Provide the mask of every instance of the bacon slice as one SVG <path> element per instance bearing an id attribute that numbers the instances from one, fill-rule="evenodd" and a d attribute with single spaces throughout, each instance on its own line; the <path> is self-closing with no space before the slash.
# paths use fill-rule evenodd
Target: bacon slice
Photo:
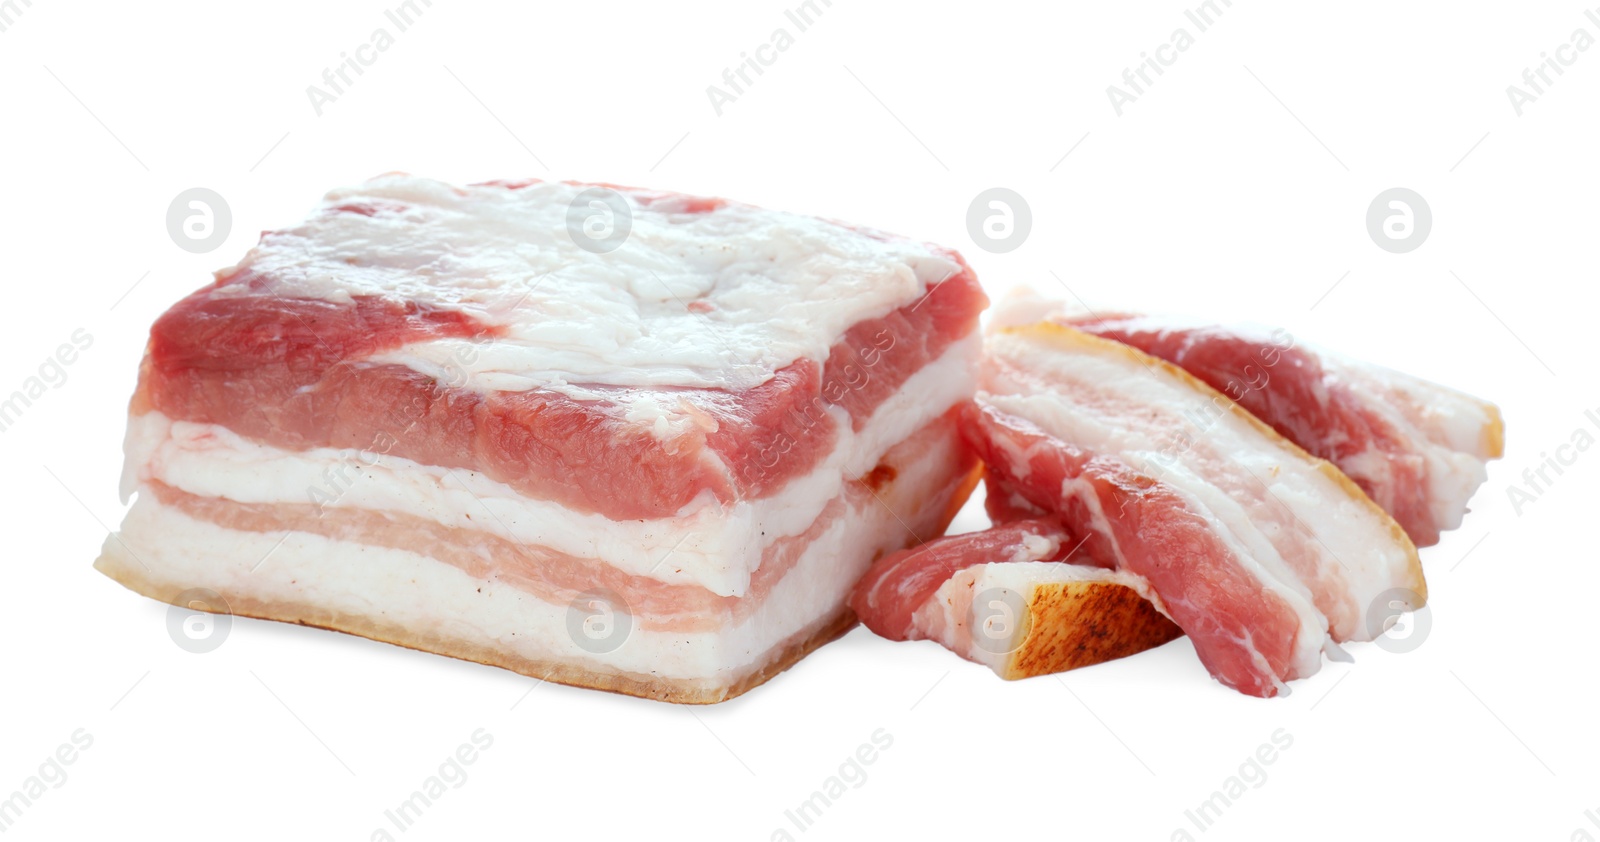
<path id="1" fill-rule="evenodd" d="M 1308 345 L 1283 330 L 1163 316 L 1081 312 L 1029 296 L 1009 303 L 1001 320 L 1032 321 L 1044 318 L 1129 345 L 1180 367 L 1229 397 L 1311 454 L 1331 461 L 1399 522 L 1418 547 L 1437 544 L 1441 531 L 1459 528 L 1471 497 L 1487 478 L 1486 462 L 1503 456 L 1504 426 L 1497 406 L 1447 387 Z"/>
<path id="2" fill-rule="evenodd" d="M 1174 639 L 1182 633 L 1145 596 L 1155 596 L 1138 576 L 1089 565 L 1061 563 L 1072 556 L 1077 542 L 1055 521 L 1036 519 L 1008 523 L 987 530 L 937 539 L 879 560 L 856 587 L 850 603 L 865 625 L 890 640 L 932 640 L 970 660 L 987 665 L 1003 678 L 1013 679 L 1059 672 L 1124 657 Z"/>
<path id="3" fill-rule="evenodd" d="M 956 573 L 971 566 L 987 563 L 1060 560 L 1073 548 L 1065 544 L 1067 536 L 1060 526 L 1048 520 L 1039 519 L 1013 522 L 984 531 L 951 536 L 894 554 L 877 561 L 852 591 L 851 605 L 865 625 L 880 636 L 899 641 L 917 638 L 914 615 L 934 593 Z"/>
<path id="4" fill-rule="evenodd" d="M 847 591 L 873 559 L 940 534 L 976 482 L 976 457 L 961 441 L 958 407 L 974 389 L 984 295 L 959 254 L 891 235 L 716 199 L 587 184 L 510 181 L 460 187 L 399 174 L 333 192 L 304 224 L 264 234 L 254 251 L 156 320 L 131 404 L 122 492 L 137 499 L 95 566 L 135 591 L 166 601 L 203 587 L 240 615 L 323 626 L 570 683 L 678 702 L 717 702 L 751 689 L 852 625 Z M 593 609 L 617 638 L 591 641 Z"/>
<path id="5" fill-rule="evenodd" d="M 1397 602 L 1411 610 L 1423 604 L 1427 592 L 1414 546 L 1400 527 L 1333 466 L 1306 453 L 1217 392 L 1176 367 L 1121 344 L 1052 323 L 1003 330 L 992 336 L 976 402 L 969 411 L 967 434 L 993 474 L 1033 505 L 1059 516 L 1070 530 L 1086 536 L 1085 551 L 1147 581 L 1167 615 L 1191 637 L 1203 662 L 1218 680 L 1247 694 L 1270 697 L 1286 690 L 1286 681 L 1314 674 L 1329 641 L 1369 640 L 1384 630 L 1367 621 Z"/>

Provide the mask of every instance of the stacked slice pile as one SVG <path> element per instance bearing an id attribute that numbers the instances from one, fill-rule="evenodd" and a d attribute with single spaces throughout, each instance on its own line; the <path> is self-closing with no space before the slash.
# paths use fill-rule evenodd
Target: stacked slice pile
<path id="1" fill-rule="evenodd" d="M 1164 641 L 1163 625 L 1135 612 L 1077 610 L 1068 622 L 1040 610 L 1041 595 L 1092 580 L 1113 607 L 1138 594 L 1190 636 L 1202 661 L 1220 682 L 1249 694 L 1268 697 L 1286 691 L 1288 681 L 1313 674 L 1340 642 L 1373 639 L 1398 612 L 1422 607 L 1427 592 L 1414 543 L 1387 508 L 1424 542 L 1459 524 L 1467 500 L 1484 478 L 1483 462 L 1500 454 L 1502 427 L 1493 406 L 1430 383 L 1284 343 L 1285 335 L 1139 318 L 1058 314 L 1037 324 L 1019 325 L 1012 306 L 989 341 L 977 399 L 967 410 L 965 433 L 988 467 L 989 510 L 999 525 L 986 536 L 957 536 L 881 560 L 858 587 L 852 602 L 868 626 L 890 638 L 929 637 L 1010 677 L 1057 671 L 1125 654 Z M 1122 645 L 1036 656 L 1070 622 Z M 991 571 L 1016 583 L 981 597 Z M 988 548 L 1017 546 L 1015 557 L 1000 560 Z M 1071 546 L 1072 564 L 1060 564 L 1059 546 Z M 1335 458 L 1359 483 L 1319 456 Z M 1145 346 L 1194 373 L 1140 350 Z M 1036 564 L 1020 577 L 1007 568 Z M 1026 308 L 1034 319 L 1043 311 L 1035 301 Z"/>

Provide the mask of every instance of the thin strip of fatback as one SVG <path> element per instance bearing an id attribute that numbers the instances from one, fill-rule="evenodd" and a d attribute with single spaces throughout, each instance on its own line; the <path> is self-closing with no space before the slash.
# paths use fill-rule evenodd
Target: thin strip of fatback
<path id="1" fill-rule="evenodd" d="M 1463 392 L 1306 343 L 1282 329 L 1162 315 L 1094 312 L 1022 292 L 1003 304 L 997 321 L 1023 324 L 1045 319 L 1124 343 L 1180 367 L 1225 394 L 1308 452 L 1334 463 L 1404 527 L 1417 546 L 1436 545 L 1442 531 L 1459 528 L 1472 495 L 1487 479 L 1486 462 L 1503 456 L 1504 424 L 1497 406 Z"/>

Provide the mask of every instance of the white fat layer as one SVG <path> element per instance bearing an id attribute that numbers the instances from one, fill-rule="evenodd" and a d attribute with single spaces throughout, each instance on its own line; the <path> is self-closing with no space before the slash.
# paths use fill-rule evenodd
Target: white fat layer
<path id="1" fill-rule="evenodd" d="M 239 266 L 271 276 L 276 295 L 344 302 L 359 296 L 397 296 L 415 304 L 464 312 L 505 332 L 489 343 L 435 342 L 410 347 L 404 356 L 447 367 L 482 388 L 514 388 L 553 383 L 751 388 L 800 358 L 826 360 L 829 346 L 851 326 L 910 304 L 961 268 L 947 253 L 911 241 L 867 233 L 833 222 L 733 203 L 706 212 L 688 213 L 676 198 L 641 203 L 657 194 L 607 190 L 614 208 L 585 194 L 592 186 L 544 182 L 515 190 L 491 186 L 461 188 L 425 178 L 391 174 L 326 195 L 325 208 L 361 203 L 404 208 L 370 216 L 345 212 L 320 213 L 295 228 L 269 233 Z M 596 252 L 577 246 L 626 227 L 629 233 L 614 250 Z M 223 287 L 214 294 L 225 295 L 245 287 Z"/>
<path id="2" fill-rule="evenodd" d="M 1059 317 L 1071 317 L 1092 312 L 1078 304 L 1048 297 L 1025 285 L 1012 287 L 992 302 L 984 320 L 988 332 L 995 333 L 1008 328 L 1034 324 L 1047 319 Z"/>
<path id="3" fill-rule="evenodd" d="M 851 587 L 878 554 L 899 549 L 912 540 L 906 530 L 932 538 L 953 493 L 956 476 L 968 468 L 954 432 L 931 441 L 915 462 L 905 466 L 884 499 L 863 498 L 819 534 L 751 615 L 736 625 L 708 632 L 645 631 L 635 621 L 625 642 L 612 653 L 592 654 L 579 647 L 569 629 L 569 605 L 548 603 L 497 579 L 476 579 L 458 568 L 419 554 L 296 532 L 280 539 L 278 534 L 240 531 L 192 518 L 141 490 L 118 533 L 107 538 L 100 561 L 171 592 L 200 587 L 269 602 L 302 603 L 339 614 L 400 626 L 419 635 L 487 646 L 536 660 L 550 660 L 604 672 L 624 672 L 675 679 L 703 679 L 713 686 L 727 683 L 774 656 L 778 645 L 841 610 Z"/>
<path id="4" fill-rule="evenodd" d="M 1013 607 L 1029 605 L 1038 587 L 1068 583 L 1095 583 L 1130 587 L 1143 595 L 1150 590 L 1144 579 L 1130 573 L 1085 565 L 1026 560 L 975 565 L 957 572 L 929 597 L 913 616 L 913 638 L 932 640 L 971 661 L 985 665 L 1001 675 L 1006 673 L 1012 653 L 1022 645 L 1029 630 L 1026 621 L 1011 622 L 1008 636 L 987 638 L 983 646 L 974 641 L 971 623 L 974 615 L 972 601 L 979 593 Z M 992 626 L 985 634 L 993 635 L 998 627 Z M 1006 633 L 1005 625 L 997 630 Z"/>
<path id="5" fill-rule="evenodd" d="M 1334 628 L 1337 639 L 1370 639 L 1365 616 L 1373 600 L 1386 590 L 1414 586 L 1414 557 L 1406 542 L 1398 538 L 1392 521 L 1318 468 L 1322 463 L 1261 432 L 1230 401 L 1220 410 L 1212 395 L 1160 367 L 1147 367 L 1119 346 L 1106 342 L 1103 353 L 1050 351 L 1017 334 L 1005 334 L 991 339 L 998 354 L 1042 369 L 1043 375 L 1077 394 L 1066 402 L 1059 396 L 1010 394 L 985 398 L 1034 422 L 1056 436 L 1100 453 L 1117 455 L 1137 469 L 1162 478 L 1216 519 L 1217 531 L 1290 591 L 1302 597 L 1313 591 L 1324 597 L 1322 606 L 1335 612 L 1321 626 Z M 1295 545 L 1318 559 L 1315 582 L 1301 580 L 1312 571 L 1292 569 L 1275 547 Z M 1021 384 L 1005 382 L 999 391 L 1014 392 Z M 1321 640 L 1301 642 L 1320 648 Z"/>
<path id="6" fill-rule="evenodd" d="M 1024 535 L 1021 541 L 1013 551 L 1010 561 L 1017 562 L 1037 561 L 1055 554 L 1060 545 L 1059 540 L 1053 537 L 1037 535 L 1029 533 Z"/>
<path id="7" fill-rule="evenodd" d="M 579 558 L 592 558 L 634 574 L 666 582 L 699 584 L 721 595 L 743 596 L 768 544 L 804 532 L 847 481 L 869 472 L 890 448 L 972 394 L 980 337 L 974 334 L 954 344 L 877 407 L 861 431 L 853 431 L 842 410 L 832 409 L 840 429 L 835 449 L 811 472 L 795 479 L 776 495 L 724 505 L 706 492 L 672 518 L 616 521 L 599 514 L 576 513 L 557 502 L 527 498 L 510 486 L 474 472 L 430 466 L 383 453 L 331 448 L 291 451 L 256 443 L 218 425 L 173 422 L 156 411 L 130 418 L 123 483 L 124 499 L 140 481 L 153 479 L 192 494 L 257 504 L 306 504 L 407 514 L 454 528 L 485 531 L 531 546 L 546 547 Z"/>

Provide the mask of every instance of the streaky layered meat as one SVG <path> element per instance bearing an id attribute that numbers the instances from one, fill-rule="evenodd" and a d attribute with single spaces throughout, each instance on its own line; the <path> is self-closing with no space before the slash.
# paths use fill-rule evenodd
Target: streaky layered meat
<path id="1" fill-rule="evenodd" d="M 1127 572 L 1071 562 L 1078 544 L 1058 522 L 1044 518 L 1008 522 L 982 531 L 943 537 L 880 559 L 858 583 L 850 605 L 868 628 L 891 640 L 931 640 L 1010 679 L 1053 673 L 1124 657 L 1171 640 L 1182 633 L 1149 599 L 1159 600 L 1142 579 Z"/>
<path id="2" fill-rule="evenodd" d="M 891 448 L 873 470 L 847 481 L 838 498 L 800 535 L 780 540 L 765 557 L 750 596 L 729 599 L 699 588 L 630 577 L 587 558 L 579 568 L 550 563 L 542 547 L 493 541 L 495 526 L 479 532 L 390 517 L 388 513 L 330 507 L 321 517 L 301 509 L 201 498 L 144 484 L 119 533 L 107 538 L 96 568 L 140 591 L 169 602 L 191 588 L 212 589 L 233 614 L 321 626 L 513 669 L 538 678 L 678 702 L 713 703 L 747 691 L 855 623 L 846 603 L 849 587 L 874 558 L 942 532 L 977 480 L 975 458 L 959 437 L 955 413 L 946 414 Z M 623 633 L 598 652 L 573 627 L 575 612 L 599 598 Z M 680 564 L 670 553 L 660 559 L 662 571 Z"/>
<path id="3" fill-rule="evenodd" d="M 426 464 L 480 471 L 530 495 L 615 519 L 660 518 L 676 514 L 704 492 L 722 501 L 768 496 L 815 466 L 833 449 L 840 421 L 829 411 L 837 406 L 857 430 L 909 377 L 971 331 L 986 301 L 972 272 L 950 252 L 953 269 L 899 309 L 854 323 L 826 352 L 826 360 L 794 360 L 749 389 L 564 382 L 515 390 L 484 390 L 462 382 L 463 374 L 384 362 L 384 355 L 431 339 L 465 339 L 491 347 L 507 329 L 463 311 L 384 297 L 351 296 L 348 300 L 293 299 L 275 291 L 280 280 L 244 264 L 173 307 L 156 321 L 133 407 L 135 415 L 154 408 L 175 420 L 225 424 L 243 435 L 289 449 L 320 447 L 369 448 L 382 434 L 394 437 L 389 452 Z"/>
<path id="4" fill-rule="evenodd" d="M 1284 330 L 1158 315 L 1094 312 L 1028 297 L 1008 303 L 1000 320 L 1035 321 L 1045 317 L 1085 332 L 1122 342 L 1178 366 L 1226 395 L 1307 451 L 1332 462 L 1398 521 L 1418 547 L 1437 544 L 1441 531 L 1459 528 L 1471 497 L 1487 478 L 1486 461 L 1503 456 L 1504 428 L 1497 406 L 1448 387 L 1310 345 Z"/>
<path id="5" fill-rule="evenodd" d="M 714 199 L 603 185 L 512 180 L 460 187 L 401 174 L 332 192 L 302 225 L 265 233 L 255 250 L 155 321 L 131 404 L 122 492 L 138 499 L 96 566 L 133 589 L 165 600 L 192 586 L 214 589 L 242 614 L 326 626 L 574 683 L 682 702 L 715 702 L 746 691 L 848 627 L 847 589 L 872 559 L 941 532 L 976 481 L 975 457 L 960 441 L 957 406 L 972 394 L 980 346 L 976 320 L 988 301 L 958 253 L 881 232 Z M 633 636 L 601 648 L 580 639 L 575 612 L 599 600 L 618 610 Z"/>
<path id="6" fill-rule="evenodd" d="M 1071 531 L 1086 536 L 1084 550 L 1093 558 L 1142 577 L 1159 597 L 1162 610 L 1191 637 L 1203 662 L 1218 680 L 1247 694 L 1270 697 L 1286 690 L 1286 681 L 1314 674 L 1330 641 L 1366 640 L 1382 632 L 1368 624 L 1368 613 L 1385 611 L 1392 601 L 1416 609 L 1427 595 L 1414 546 L 1400 527 L 1333 466 L 1302 451 L 1227 398 L 1176 367 L 1120 343 L 1051 323 L 1002 329 L 992 336 L 966 432 L 993 475 L 1031 504 L 1060 518 Z"/>

